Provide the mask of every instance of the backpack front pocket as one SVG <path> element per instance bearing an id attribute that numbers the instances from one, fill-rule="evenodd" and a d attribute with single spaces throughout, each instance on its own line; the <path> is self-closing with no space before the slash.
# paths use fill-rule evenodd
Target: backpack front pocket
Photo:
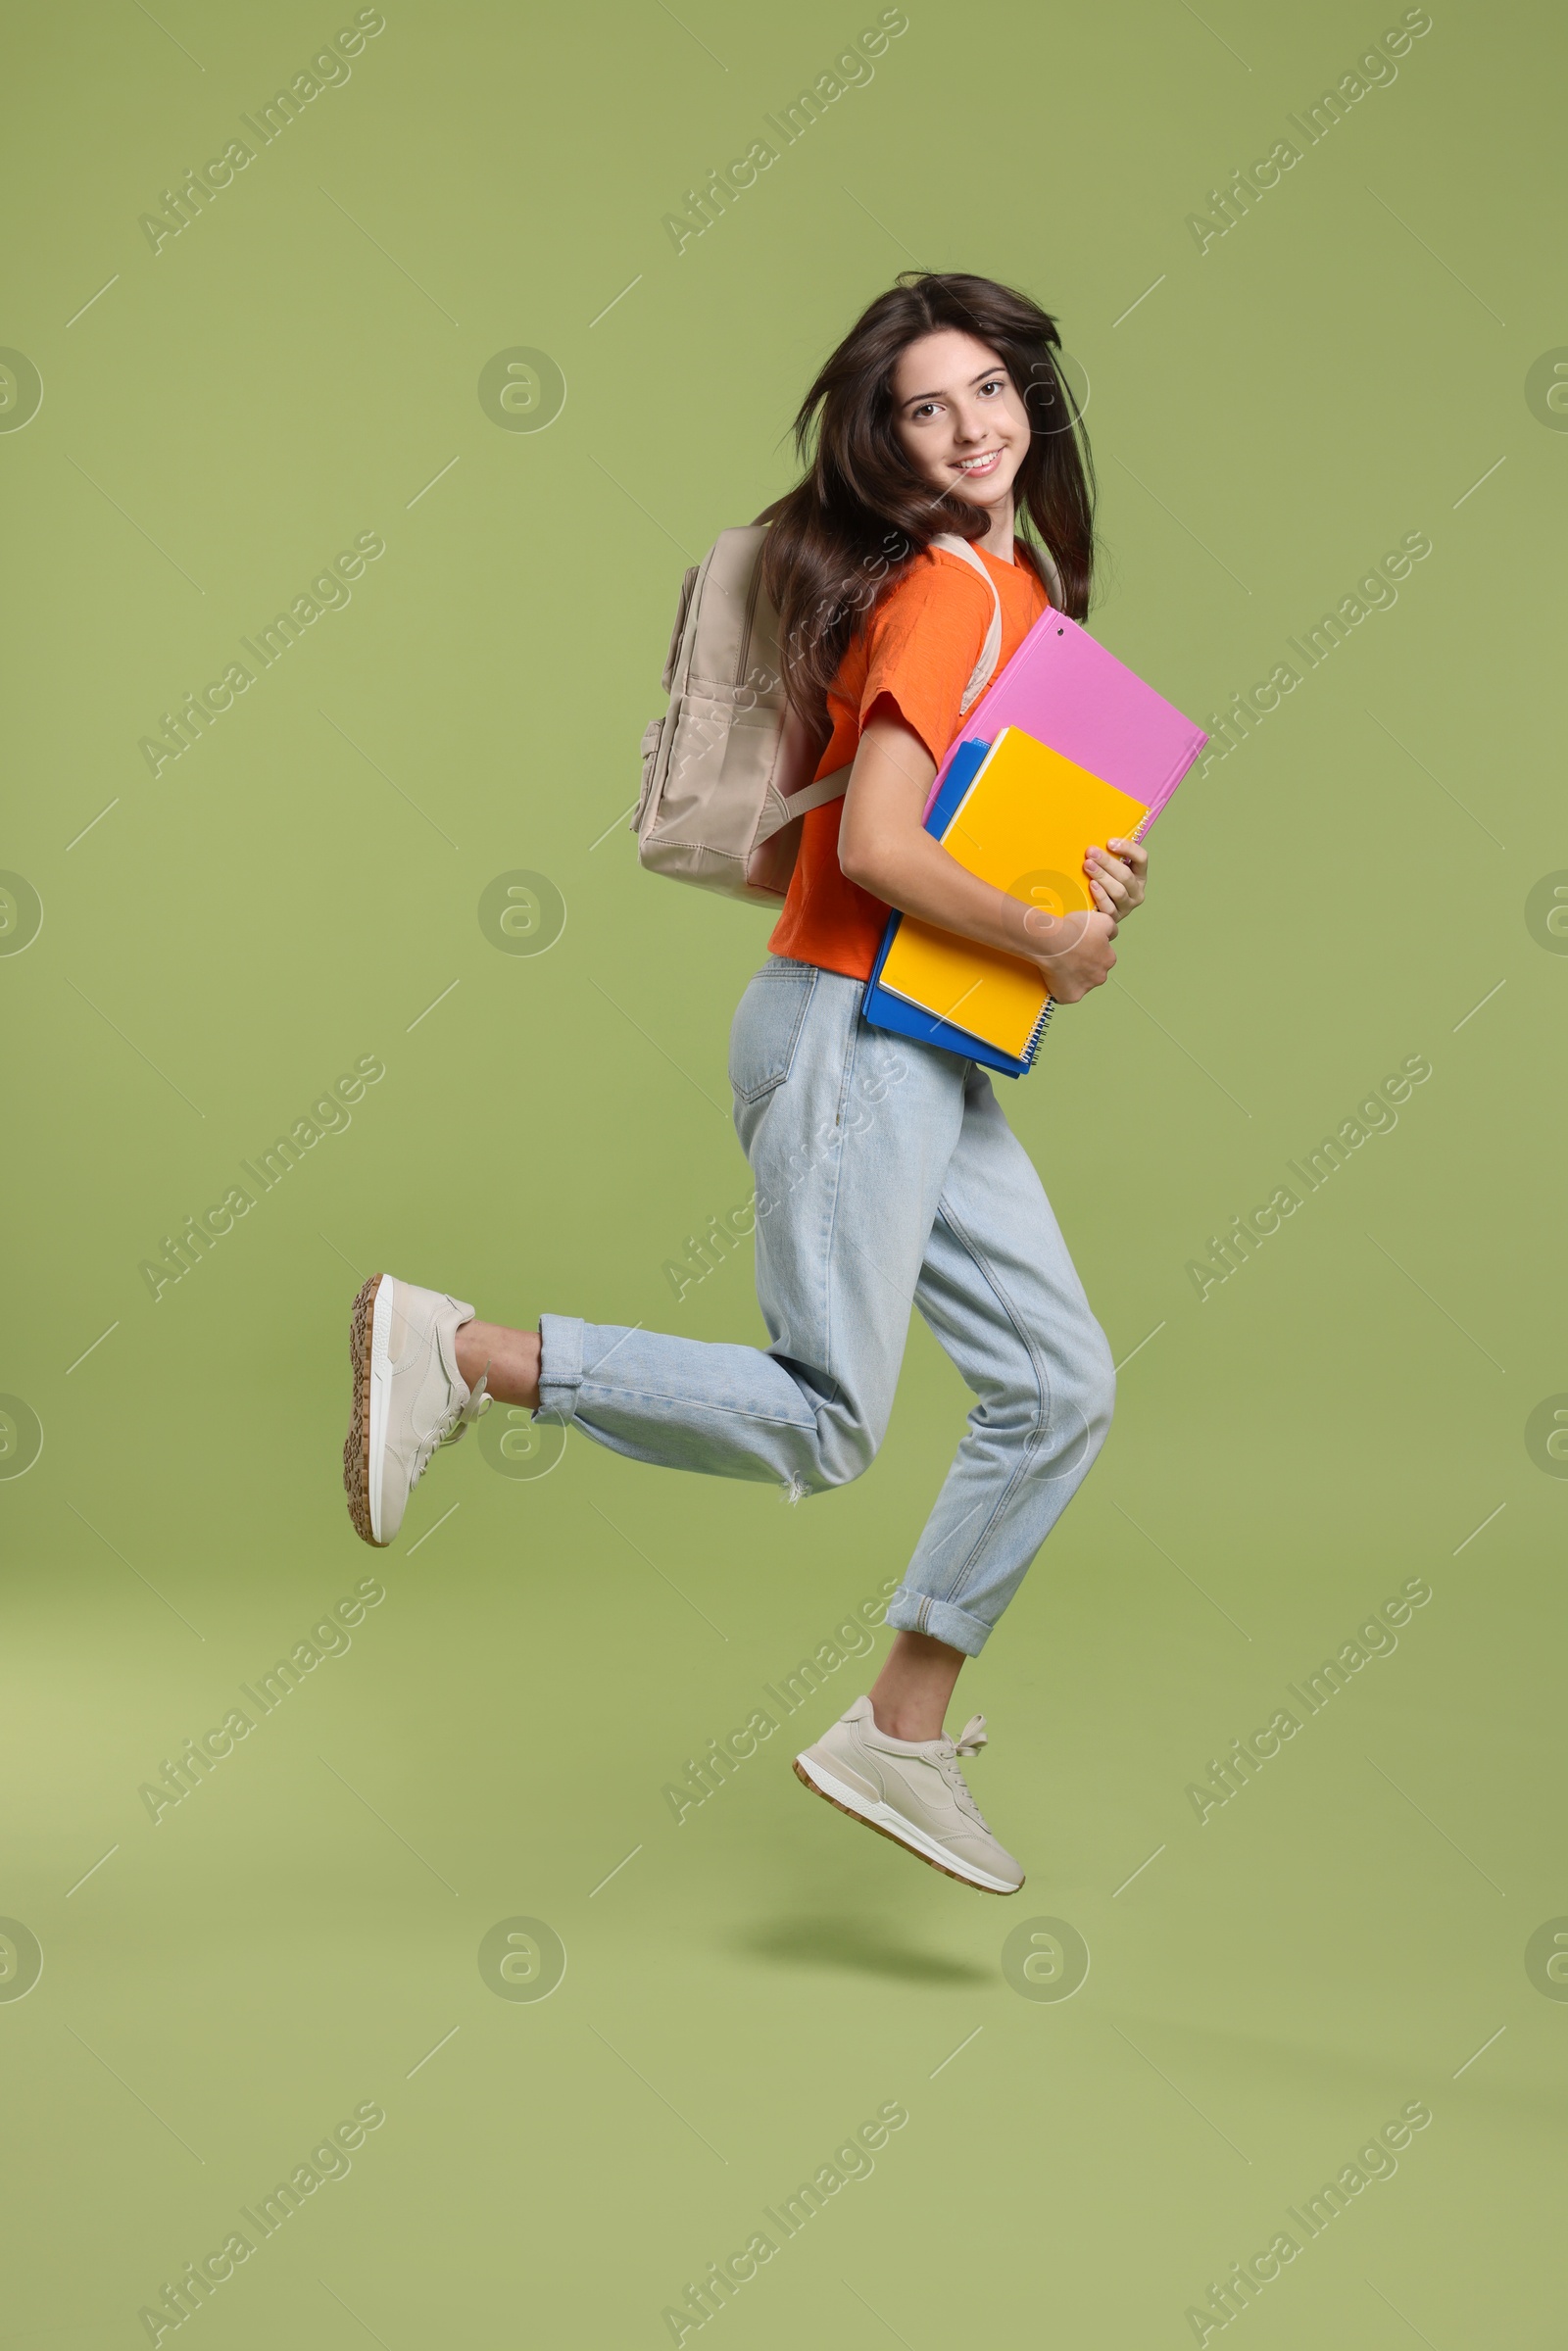
<path id="1" fill-rule="evenodd" d="M 721 855 L 743 860 L 752 848 L 760 817 L 763 779 L 769 771 L 777 713 L 759 704 L 755 694 L 685 691 L 678 697 L 666 719 L 669 749 L 653 827 L 657 834 L 677 842 L 692 836 Z"/>
<path id="2" fill-rule="evenodd" d="M 641 781 L 639 798 L 629 829 L 635 833 L 640 833 L 652 791 L 667 712 L 651 721 L 644 732 L 641 747 Z"/>

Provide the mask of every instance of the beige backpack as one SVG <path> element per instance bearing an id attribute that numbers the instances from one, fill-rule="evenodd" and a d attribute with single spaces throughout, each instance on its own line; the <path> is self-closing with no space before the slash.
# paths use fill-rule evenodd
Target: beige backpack
<path id="1" fill-rule="evenodd" d="M 662 684 L 670 697 L 667 711 L 649 725 L 642 740 L 642 788 L 632 824 L 644 868 L 728 897 L 777 906 L 787 893 L 805 813 L 844 794 L 851 772 L 848 763 L 816 782 L 811 780 L 827 737 L 826 712 L 814 731 L 805 724 L 784 696 L 775 611 L 761 589 L 761 558 L 768 525 L 757 524 L 723 530 L 703 562 L 685 574 Z M 991 680 L 1001 651 L 1002 604 L 982 559 L 958 536 L 944 533 L 930 542 L 968 563 L 984 578 L 993 598 L 992 623 L 959 706 L 963 715 Z M 1044 567 L 1054 601 L 1060 592 L 1049 558 Z"/>

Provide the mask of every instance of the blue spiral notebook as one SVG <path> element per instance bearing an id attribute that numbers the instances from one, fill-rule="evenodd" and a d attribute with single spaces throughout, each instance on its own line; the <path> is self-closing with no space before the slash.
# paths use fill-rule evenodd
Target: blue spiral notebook
<path id="1" fill-rule="evenodd" d="M 904 918 L 896 909 L 891 915 L 862 1003 L 862 1015 L 873 1026 L 947 1050 L 1016 1078 L 1023 1075 L 1031 1065 L 1040 1031 L 1031 1041 L 1029 1053 L 1020 1059 L 879 985 L 888 954 Z M 925 829 L 939 839 L 945 834 L 990 746 L 985 740 L 963 740 L 951 757 L 943 783 L 925 817 Z M 1049 999 L 1041 1029 L 1050 1010 Z"/>

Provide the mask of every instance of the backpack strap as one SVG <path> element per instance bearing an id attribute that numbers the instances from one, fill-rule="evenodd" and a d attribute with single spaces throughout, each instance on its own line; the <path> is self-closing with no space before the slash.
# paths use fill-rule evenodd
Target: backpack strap
<path id="1" fill-rule="evenodd" d="M 963 717 L 992 678 L 1000 655 L 1003 627 L 1003 615 L 999 592 L 982 560 L 969 543 L 955 534 L 943 533 L 934 537 L 930 544 L 961 559 L 983 579 L 991 595 L 993 603 L 992 619 L 978 659 L 959 702 L 959 717 Z"/>
<path id="2" fill-rule="evenodd" d="M 786 799 L 783 804 L 788 812 L 787 821 L 844 796 L 847 790 L 853 765 L 851 761 Z"/>
<path id="3" fill-rule="evenodd" d="M 993 600 L 992 617 L 982 648 L 959 703 L 959 717 L 963 717 L 993 678 L 1001 652 L 1003 617 L 1000 595 L 983 562 L 967 542 L 955 534 L 938 534 L 928 544 L 961 558 L 984 580 Z M 784 803 L 790 820 L 843 796 L 847 790 L 853 761 L 792 795 Z"/>

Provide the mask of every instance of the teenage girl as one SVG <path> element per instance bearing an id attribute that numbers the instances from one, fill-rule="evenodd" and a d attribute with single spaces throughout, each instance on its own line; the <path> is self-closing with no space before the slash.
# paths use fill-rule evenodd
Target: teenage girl
<path id="1" fill-rule="evenodd" d="M 797 1499 L 860 1475 L 878 1450 L 890 1413 L 913 1301 L 976 1396 L 967 1429 L 886 1617 L 895 1639 L 875 1684 L 794 1766 L 806 1786 L 954 1878 L 999 1894 L 1017 1890 L 1024 1874 L 980 1817 L 957 1760 L 985 1742 L 983 1716 L 951 1740 L 944 1718 L 963 1658 L 977 1655 L 1105 1440 L 1114 1401 L 1113 1364 L 1032 1162 L 1007 1126 L 985 1071 L 965 1056 L 869 1027 L 859 1012 L 890 906 L 1037 963 L 1058 1004 L 1077 1002 L 1108 976 L 1118 923 L 1145 896 L 1146 849 L 1114 838 L 1085 859 L 1093 911 L 1055 918 L 969 874 L 923 828 L 923 809 L 995 610 L 983 577 L 930 539 L 956 532 L 979 552 L 1002 604 L 1004 664 L 1052 599 L 1078 620 L 1088 612 L 1093 556 L 1093 477 L 1081 421 L 1061 380 L 1055 323 L 1027 297 L 979 276 L 906 273 L 866 311 L 818 373 L 795 421 L 806 477 L 768 511 L 763 583 L 777 611 L 789 697 L 819 728 L 824 700 L 832 730 L 816 773 L 854 762 L 847 795 L 805 815 L 787 902 L 732 1024 L 729 1065 L 737 1131 L 757 1180 L 757 1291 L 771 1342 L 764 1351 L 542 1313 L 537 1333 L 479 1321 L 469 1303 L 379 1274 L 365 1284 L 352 1310 L 353 1411 L 344 1459 L 351 1516 L 363 1539 L 386 1545 L 438 1445 L 459 1437 L 491 1397 L 545 1413 L 640 1461 L 776 1483 Z"/>

